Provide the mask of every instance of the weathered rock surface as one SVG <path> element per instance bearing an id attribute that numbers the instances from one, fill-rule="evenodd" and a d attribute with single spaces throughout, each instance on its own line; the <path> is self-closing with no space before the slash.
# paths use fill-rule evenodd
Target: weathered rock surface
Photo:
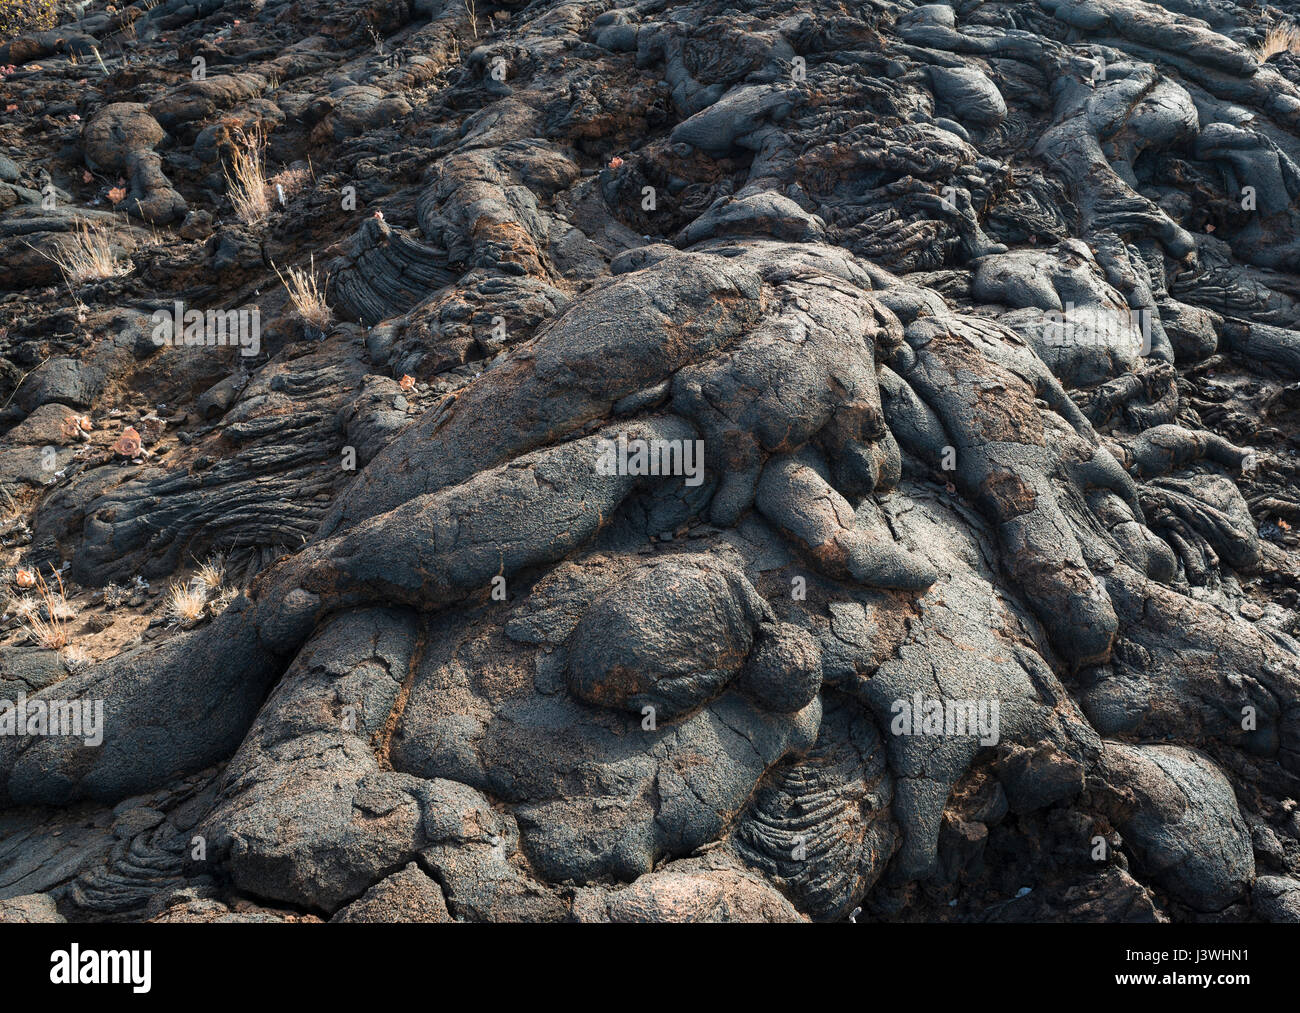
<path id="1" fill-rule="evenodd" d="M 12 592 L 0 620 L 0 921 L 727 921 L 886 920 L 1037 921 L 1300 920 L 1300 59 L 1256 50 L 1279 9 L 1116 0 L 914 4 L 559 3 L 181 0 L 111 9 L 95 0 L 58 29 L 0 41 L 0 577 Z M 50 730 L 72 704 L 102 707 L 102 736 Z M 63 578 L 71 619 L 36 601 L 35 575 Z M 239 202 L 238 165 L 250 152 L 266 178 Z M 45 718 L 4 721 L 19 696 Z M 33 619 L 67 625 L 58 644 Z"/>

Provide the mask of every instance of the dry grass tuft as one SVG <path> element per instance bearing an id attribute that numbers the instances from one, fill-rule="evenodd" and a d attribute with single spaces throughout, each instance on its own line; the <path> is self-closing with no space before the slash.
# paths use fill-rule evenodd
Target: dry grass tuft
<path id="1" fill-rule="evenodd" d="M 77 610 L 67 600 L 61 576 L 55 571 L 53 575 L 57 584 L 53 586 L 37 573 L 36 580 L 36 597 L 26 596 L 19 599 L 11 599 L 10 606 L 19 618 L 29 638 L 43 648 L 60 651 L 68 647 L 70 640 L 67 624 L 77 616 Z"/>
<path id="2" fill-rule="evenodd" d="M 221 588 L 210 601 L 208 606 L 210 614 L 215 617 L 221 615 L 234 600 L 238 597 L 240 592 L 234 588 Z"/>
<path id="3" fill-rule="evenodd" d="M 12 529 L 25 522 L 26 515 L 24 509 L 12 496 L 8 491 L 0 490 L 0 534 L 8 533 Z"/>
<path id="4" fill-rule="evenodd" d="M 310 269 L 289 268 L 286 274 L 275 268 L 277 274 L 282 282 L 299 317 L 308 325 L 322 332 L 326 331 L 335 317 L 326 300 L 325 284 L 318 283 L 315 271 L 313 254 L 310 264 Z"/>
<path id="5" fill-rule="evenodd" d="M 1300 29 L 1289 23 L 1282 23 L 1274 26 L 1268 30 L 1263 41 L 1255 49 L 1255 53 L 1260 62 L 1264 62 L 1273 55 L 1284 52 L 1288 52 L 1300 54 Z"/>
<path id="6" fill-rule="evenodd" d="M 213 593 L 220 591 L 225 579 L 224 558 L 219 555 L 212 557 L 198 568 L 191 582 L 203 588 L 206 592 Z"/>
<path id="7" fill-rule="evenodd" d="M 124 275 L 131 270 L 130 262 L 121 259 L 114 250 L 109 230 L 101 224 L 82 219 L 73 233 L 71 242 L 65 242 L 58 247 L 56 254 L 46 256 L 57 265 L 69 286 L 77 286 L 92 281 Z"/>
<path id="8" fill-rule="evenodd" d="M 166 609 L 167 618 L 173 623 L 187 625 L 194 623 L 203 615 L 207 600 L 207 590 L 202 586 L 193 582 L 189 586 L 173 581 L 170 585 Z"/>
<path id="9" fill-rule="evenodd" d="M 298 194 L 308 187 L 311 182 L 311 176 L 307 169 L 303 168 L 283 169 L 269 180 L 269 185 L 284 206 Z"/>
<path id="10" fill-rule="evenodd" d="M 12 612 L 19 620 L 25 624 L 34 616 L 39 616 L 41 609 L 40 601 L 30 595 L 24 595 L 20 597 L 12 597 L 8 604 L 8 611 Z"/>
<path id="11" fill-rule="evenodd" d="M 230 166 L 224 171 L 229 196 L 238 219 L 245 224 L 254 225 L 266 220 L 272 210 L 265 170 L 265 142 L 262 136 L 236 135 L 236 146 L 230 158 Z"/>

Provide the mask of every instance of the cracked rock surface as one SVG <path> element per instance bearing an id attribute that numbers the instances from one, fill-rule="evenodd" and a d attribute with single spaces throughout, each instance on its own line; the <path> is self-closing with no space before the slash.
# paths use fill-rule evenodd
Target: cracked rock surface
<path id="1" fill-rule="evenodd" d="M 1300 185 L 1300 55 L 1259 48 L 1300 6 L 1130 0 L 722 2 L 715 0 L 333 0 L 173 0 L 112 6 L 58 4 L 59 28 L 0 41 L 0 574 L 9 591 L 0 625 L 0 921 L 1300 921 Z M 75 706 L 102 734 L 63 734 L 50 724 Z M 249 214 L 236 179 L 250 151 L 261 174 Z M 327 313 L 294 291 L 295 271 L 316 278 Z M 175 340 L 159 340 L 158 315 L 180 314 Z M 93 242 L 97 267 L 69 269 Z"/>

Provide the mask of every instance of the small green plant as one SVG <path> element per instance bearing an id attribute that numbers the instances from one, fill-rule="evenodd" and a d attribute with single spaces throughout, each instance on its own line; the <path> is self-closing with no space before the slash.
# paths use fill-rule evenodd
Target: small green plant
<path id="1" fill-rule="evenodd" d="M 56 25 L 55 0 L 0 0 L 0 41 L 12 38 L 23 33 L 49 30 Z"/>

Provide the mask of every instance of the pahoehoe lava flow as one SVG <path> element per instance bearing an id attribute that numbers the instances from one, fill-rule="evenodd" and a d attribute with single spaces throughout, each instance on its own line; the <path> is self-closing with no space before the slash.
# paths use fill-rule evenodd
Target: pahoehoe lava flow
<path id="1" fill-rule="evenodd" d="M 1221 0 L 862 0 L 6 0 L 0 49 L 0 921 L 1300 921 L 1300 28 L 1300 3 L 1239 4 Z"/>

